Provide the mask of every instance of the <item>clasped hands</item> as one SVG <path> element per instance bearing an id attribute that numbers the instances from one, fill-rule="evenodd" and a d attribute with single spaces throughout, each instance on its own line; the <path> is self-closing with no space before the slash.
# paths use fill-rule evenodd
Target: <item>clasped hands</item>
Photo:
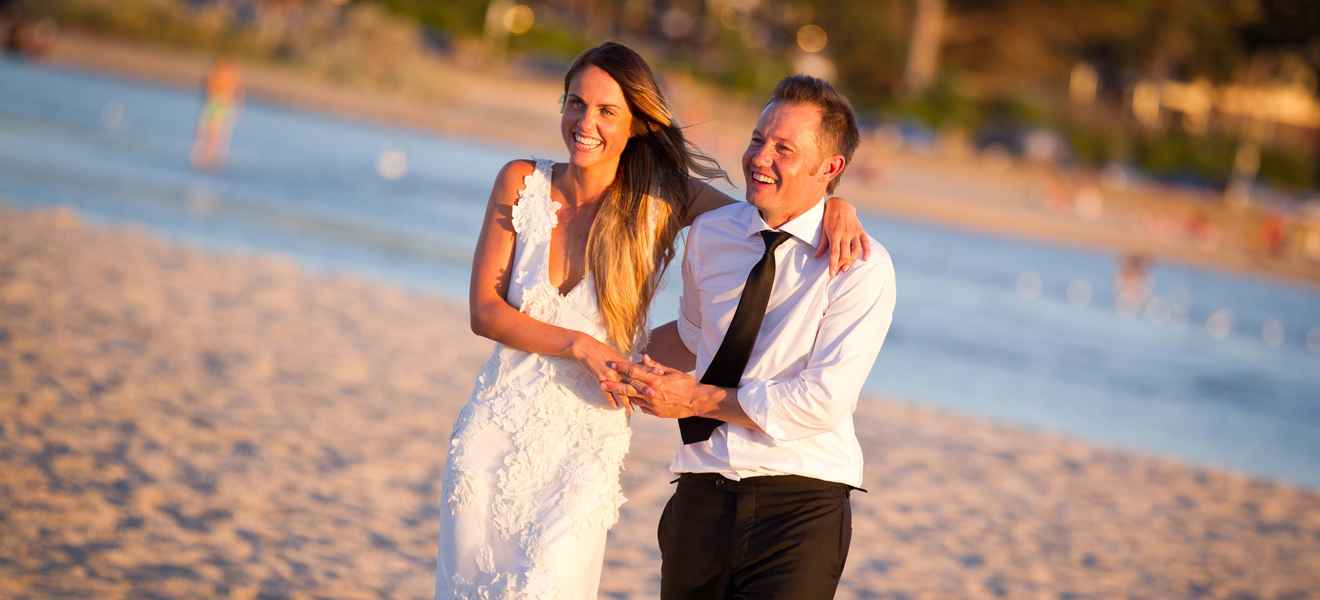
<path id="1" fill-rule="evenodd" d="M 667 367 L 655 361 L 648 355 L 643 355 L 641 363 L 610 361 L 606 365 L 618 375 L 618 381 L 604 380 L 600 382 L 602 390 L 617 397 L 622 398 L 644 412 L 660 418 L 682 418 L 704 414 L 710 407 L 706 406 L 704 388 L 710 387 L 702 384 L 690 374 Z"/>

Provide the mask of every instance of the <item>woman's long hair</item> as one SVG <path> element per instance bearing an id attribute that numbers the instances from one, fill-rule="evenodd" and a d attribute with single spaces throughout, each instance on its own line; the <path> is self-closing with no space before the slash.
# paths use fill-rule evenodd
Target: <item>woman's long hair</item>
<path id="1" fill-rule="evenodd" d="M 644 338 L 650 305 L 662 275 L 674 255 L 674 240 L 691 206 L 689 174 L 708 179 L 727 176 L 714 159 L 698 151 L 684 137 L 646 62 L 634 51 L 618 43 L 606 42 L 579 55 L 564 76 L 565 96 L 573 77 L 590 64 L 608 73 L 621 87 L 633 120 L 633 133 L 622 153 L 615 179 L 605 192 L 587 240 L 587 258 L 609 341 L 624 353 L 634 351 Z"/>

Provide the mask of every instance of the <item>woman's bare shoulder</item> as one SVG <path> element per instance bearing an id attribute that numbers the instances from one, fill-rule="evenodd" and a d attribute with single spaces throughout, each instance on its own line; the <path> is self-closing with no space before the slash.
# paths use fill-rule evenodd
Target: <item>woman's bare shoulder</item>
<path id="1" fill-rule="evenodd" d="M 535 171 L 535 161 L 530 159 L 513 159 L 506 163 L 497 174 L 493 188 L 492 200 L 498 203 L 511 204 L 515 202 L 517 197 L 517 192 L 522 186 L 526 177 Z"/>

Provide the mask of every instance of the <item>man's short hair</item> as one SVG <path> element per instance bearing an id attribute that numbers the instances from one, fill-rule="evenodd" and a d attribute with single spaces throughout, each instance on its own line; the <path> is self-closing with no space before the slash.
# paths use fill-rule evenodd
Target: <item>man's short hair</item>
<path id="1" fill-rule="evenodd" d="M 779 102 L 807 104 L 818 107 L 821 112 L 821 123 L 817 138 L 818 145 L 824 155 L 841 154 L 845 159 L 845 170 L 852 160 L 852 156 L 860 141 L 860 136 L 854 111 L 847 99 L 824 80 L 803 74 L 797 74 L 785 78 L 779 82 L 766 106 Z M 841 174 L 829 182 L 826 190 L 832 193 L 842 178 Z"/>

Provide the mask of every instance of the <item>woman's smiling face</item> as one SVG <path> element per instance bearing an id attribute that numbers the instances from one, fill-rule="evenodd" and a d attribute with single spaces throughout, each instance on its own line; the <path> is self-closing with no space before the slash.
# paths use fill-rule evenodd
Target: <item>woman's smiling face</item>
<path id="1" fill-rule="evenodd" d="M 579 167 L 585 167 L 619 160 L 631 134 L 633 119 L 621 87 L 606 71 L 593 65 L 587 65 L 571 81 L 565 96 L 561 121 L 561 133 L 570 155 L 569 163 Z"/>

